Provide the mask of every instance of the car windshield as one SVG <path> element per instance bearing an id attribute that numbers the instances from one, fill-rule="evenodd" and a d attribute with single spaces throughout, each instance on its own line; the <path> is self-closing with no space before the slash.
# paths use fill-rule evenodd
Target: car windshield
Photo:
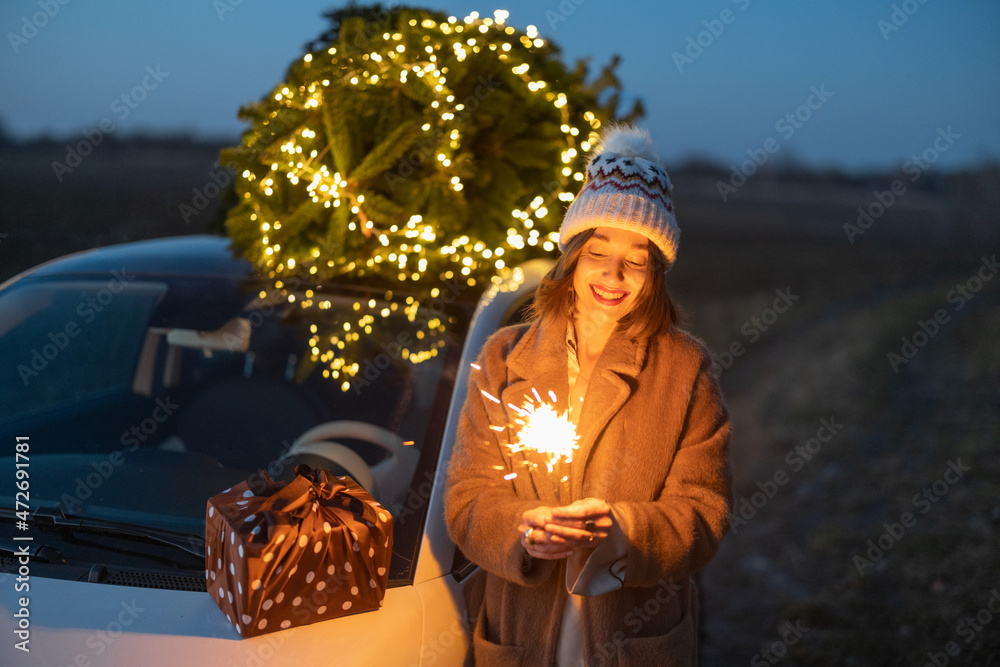
<path id="1" fill-rule="evenodd" d="M 409 508 L 397 522 L 391 577 L 397 580 L 410 578 L 422 521 L 427 486 L 419 481 L 432 478 L 468 312 L 436 301 L 425 311 L 404 295 L 356 288 L 303 290 L 298 299 L 268 300 L 263 292 L 235 301 L 244 305 L 225 313 L 205 306 L 205 295 L 224 287 L 205 280 L 197 285 L 139 278 L 112 286 L 108 281 L 69 280 L 23 281 L 0 295 L 0 435 L 6 443 L 23 436 L 30 444 L 30 508 L 90 519 L 159 528 L 194 535 L 203 534 L 207 498 L 263 470 L 276 479 L 291 479 L 299 462 L 351 475 L 391 511 Z M 102 560 L 132 567 L 130 551 L 117 544 Z M 77 540 L 60 533 L 55 547 L 71 562 Z M 15 508 L 14 489 L 0 489 L 0 507 Z M 352 337 L 366 313 L 380 324 Z M 350 358 L 338 360 L 344 340 L 355 345 Z M 0 522 L 0 537 L 11 537 L 11 521 Z M 346 377 L 344 364 L 358 363 L 356 376 Z M 93 537 L 81 558 L 95 558 Z M 13 471 L 15 463 L 9 457 L 0 463 Z M 322 307 L 302 308 L 310 298 Z M 417 348 L 426 350 L 415 364 Z"/>

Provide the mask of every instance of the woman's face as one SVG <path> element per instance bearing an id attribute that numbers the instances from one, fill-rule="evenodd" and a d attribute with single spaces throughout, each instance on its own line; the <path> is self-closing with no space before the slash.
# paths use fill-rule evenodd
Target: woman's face
<path id="1" fill-rule="evenodd" d="M 578 316 L 596 322 L 617 322 L 634 308 L 639 293 L 646 280 L 649 263 L 648 239 L 639 233 L 614 228 L 598 227 L 582 249 L 573 275 L 573 288 L 576 294 L 576 305 Z"/>

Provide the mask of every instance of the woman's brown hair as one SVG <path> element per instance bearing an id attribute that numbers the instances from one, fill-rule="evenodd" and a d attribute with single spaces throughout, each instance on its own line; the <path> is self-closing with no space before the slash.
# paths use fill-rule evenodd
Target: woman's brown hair
<path id="1" fill-rule="evenodd" d="M 668 267 L 664 255 L 655 244 L 649 242 L 648 249 L 649 262 L 647 277 L 637 297 L 635 307 L 619 321 L 618 327 L 626 332 L 631 338 L 648 338 L 681 323 L 681 312 L 670 295 L 666 285 L 665 274 Z M 574 236 L 567 242 L 566 247 L 556 264 L 541 281 L 529 311 L 529 318 L 533 320 L 555 315 L 562 312 L 572 317 L 576 295 L 573 290 L 573 275 L 580 255 L 584 246 L 594 233 L 595 229 L 591 228 Z"/>

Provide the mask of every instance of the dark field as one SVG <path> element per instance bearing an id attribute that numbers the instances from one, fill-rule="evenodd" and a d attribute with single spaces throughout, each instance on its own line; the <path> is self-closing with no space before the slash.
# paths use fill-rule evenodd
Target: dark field
<path id="1" fill-rule="evenodd" d="M 962 174 L 924 174 L 851 244 L 844 230 L 899 174 L 852 178 L 843 175 L 769 172 L 755 175 L 724 203 L 714 183 L 729 174 L 691 166 L 671 170 L 682 237 L 678 263 L 667 279 L 688 314 L 688 327 L 714 349 L 734 424 L 732 452 L 737 502 L 733 530 L 700 580 L 704 596 L 703 655 L 706 665 L 1000 665 L 1000 285 L 995 258 L 1000 252 L 1000 169 Z M 66 153 L 61 144 L 0 149 L 0 281 L 42 261 L 73 251 L 129 240 L 203 232 L 218 224 L 215 200 L 186 222 L 179 209 L 210 183 L 218 148 L 180 141 L 104 144 L 59 182 L 49 164 Z"/>

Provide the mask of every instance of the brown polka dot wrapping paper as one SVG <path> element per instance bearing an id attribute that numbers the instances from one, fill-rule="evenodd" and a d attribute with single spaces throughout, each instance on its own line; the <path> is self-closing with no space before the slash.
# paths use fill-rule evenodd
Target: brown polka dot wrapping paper
<path id="1" fill-rule="evenodd" d="M 297 466 L 295 479 L 289 483 L 275 482 L 263 472 L 209 499 L 206 511 L 206 567 L 207 591 L 242 637 L 248 637 L 379 608 L 385 595 L 392 549 L 392 515 L 350 477 L 337 477 L 326 470 Z"/>

